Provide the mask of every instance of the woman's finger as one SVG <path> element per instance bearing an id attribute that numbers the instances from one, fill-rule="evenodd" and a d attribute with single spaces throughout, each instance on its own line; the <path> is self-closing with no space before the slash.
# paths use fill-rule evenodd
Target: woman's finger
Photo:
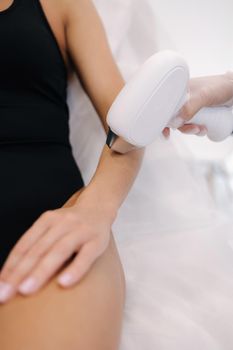
<path id="1" fill-rule="evenodd" d="M 51 226 L 54 221 L 57 221 L 58 215 L 56 211 L 47 211 L 42 214 L 23 235 L 16 244 L 11 251 L 6 260 L 1 271 L 0 275 L 0 279 L 1 279 L 9 275 L 14 269 L 22 259 L 25 254 L 29 251 L 47 231 Z"/>
<path id="2" fill-rule="evenodd" d="M 73 285 L 80 281 L 80 280 L 88 271 L 91 267 L 94 261 L 101 255 L 103 251 L 99 248 L 97 243 L 95 239 L 83 245 L 78 254 L 69 266 L 62 273 L 59 277 L 58 279 L 58 283 L 62 286 L 64 287 L 68 287 Z"/>
<path id="3" fill-rule="evenodd" d="M 8 256 L 1 270 L 0 275 L 0 280 L 5 277 L 9 275 L 18 264 L 22 258 L 29 250 L 40 238 L 48 230 L 50 226 L 57 218 L 55 211 L 47 211 L 41 215 L 23 235 L 15 245 Z"/>
<path id="4" fill-rule="evenodd" d="M 39 290 L 57 271 L 71 256 L 75 252 L 76 252 L 80 249 L 81 245 L 80 237 L 78 236 L 77 231 L 68 234 L 58 241 L 46 255 L 41 259 L 32 272 L 23 282 L 19 285 L 18 290 L 21 294 L 27 295 L 35 292 Z"/>
<path id="5" fill-rule="evenodd" d="M 25 277 L 31 273 L 31 272 L 42 258 L 61 237 L 67 233 L 67 228 L 64 222 L 63 224 L 57 225 L 48 230 L 46 234 L 41 237 L 33 246 L 22 258 L 14 269 L 10 271 L 6 271 L 2 276 L 2 280 L 6 283 L 8 283 L 15 288 L 22 282 Z"/>

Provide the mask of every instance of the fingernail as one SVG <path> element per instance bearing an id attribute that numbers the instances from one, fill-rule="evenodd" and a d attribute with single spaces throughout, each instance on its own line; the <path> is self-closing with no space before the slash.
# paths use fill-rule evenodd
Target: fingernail
<path id="1" fill-rule="evenodd" d="M 168 126 L 172 128 L 172 129 L 176 129 L 179 128 L 184 125 L 185 121 L 184 119 L 178 116 L 179 117 L 176 117 L 169 122 Z"/>
<path id="2" fill-rule="evenodd" d="M 9 284 L 8 283 L 0 282 L 0 303 L 3 303 L 8 300 L 8 299 L 11 295 L 13 291 L 13 287 Z"/>
<path id="3" fill-rule="evenodd" d="M 19 286 L 18 291 L 23 294 L 28 294 L 35 291 L 37 287 L 37 280 L 36 282 L 35 278 L 29 278 L 27 279 Z"/>
<path id="4" fill-rule="evenodd" d="M 66 286 L 70 285 L 73 281 L 73 277 L 72 275 L 67 273 L 68 274 L 65 274 L 60 277 L 59 276 L 58 282 L 64 286 Z"/>

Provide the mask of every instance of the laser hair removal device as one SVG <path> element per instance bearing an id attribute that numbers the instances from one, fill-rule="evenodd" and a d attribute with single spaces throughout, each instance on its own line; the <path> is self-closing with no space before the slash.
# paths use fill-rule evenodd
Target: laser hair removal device
<path id="1" fill-rule="evenodd" d="M 160 135 L 166 126 L 172 127 L 172 122 L 179 111 L 188 99 L 189 68 L 184 58 L 177 53 L 169 50 L 153 54 L 133 75 L 125 85 L 114 101 L 107 114 L 107 123 L 109 127 L 106 143 L 110 148 L 120 153 L 125 153 L 133 149 L 144 147 L 150 144 Z M 193 123 L 206 126 L 208 130 L 207 136 L 213 141 L 222 141 L 232 133 L 233 129 L 233 119 L 232 108 L 221 106 L 215 107 L 202 108 L 187 124 Z"/>

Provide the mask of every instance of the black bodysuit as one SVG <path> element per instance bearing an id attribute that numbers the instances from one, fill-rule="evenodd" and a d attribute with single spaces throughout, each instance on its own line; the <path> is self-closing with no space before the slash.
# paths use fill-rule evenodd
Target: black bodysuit
<path id="1" fill-rule="evenodd" d="M 12 247 L 20 237 L 44 211 L 61 207 L 72 194 L 84 186 L 84 182 L 73 156 L 69 136 L 69 109 L 66 101 L 67 93 L 67 81 L 68 75 L 65 63 L 59 47 L 39 0 L 14 0 L 11 6 L 0 12 L 0 231 L 0 268 Z"/>

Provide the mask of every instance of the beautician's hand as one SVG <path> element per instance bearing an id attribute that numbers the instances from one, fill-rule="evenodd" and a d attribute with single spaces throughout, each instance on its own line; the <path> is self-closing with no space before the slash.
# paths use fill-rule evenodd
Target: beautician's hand
<path id="1" fill-rule="evenodd" d="M 201 77 L 190 79 L 189 90 L 190 98 L 180 111 L 178 117 L 182 119 L 186 122 L 191 119 L 200 109 L 204 107 L 221 106 L 233 106 L 233 72 L 227 72 L 226 74 L 220 75 Z M 193 124 L 189 124 L 181 127 L 179 129 L 182 133 L 195 134 L 201 136 L 205 135 L 207 131 L 204 126 L 200 126 Z"/>
<path id="2" fill-rule="evenodd" d="M 207 131 L 206 127 L 203 125 L 188 124 L 184 125 L 188 121 L 203 107 L 221 106 L 233 106 L 233 72 L 230 71 L 225 74 L 221 75 L 201 77 L 195 78 L 190 79 L 189 86 L 189 92 L 190 98 L 183 107 L 177 117 L 178 119 L 178 124 L 183 125 L 178 129 L 182 132 L 188 134 L 195 134 L 199 136 L 203 136 L 206 135 Z M 164 136 L 168 138 L 170 134 L 170 129 L 166 127 L 163 131 Z"/>
<path id="3" fill-rule="evenodd" d="M 4 265 L 0 274 L 0 286 L 3 282 L 8 287 L 9 293 L 8 300 L 14 296 L 18 291 L 22 294 L 26 295 L 34 293 L 47 283 L 50 279 L 74 253 L 78 253 L 61 274 L 59 278 L 59 284 L 65 287 L 75 285 L 87 272 L 96 259 L 104 252 L 109 243 L 111 227 L 115 219 L 116 213 L 111 211 L 105 204 L 100 203 L 87 186 L 81 193 L 73 205 L 69 207 L 64 207 L 54 210 L 50 210 L 42 214 L 24 234 L 10 253 Z"/>

